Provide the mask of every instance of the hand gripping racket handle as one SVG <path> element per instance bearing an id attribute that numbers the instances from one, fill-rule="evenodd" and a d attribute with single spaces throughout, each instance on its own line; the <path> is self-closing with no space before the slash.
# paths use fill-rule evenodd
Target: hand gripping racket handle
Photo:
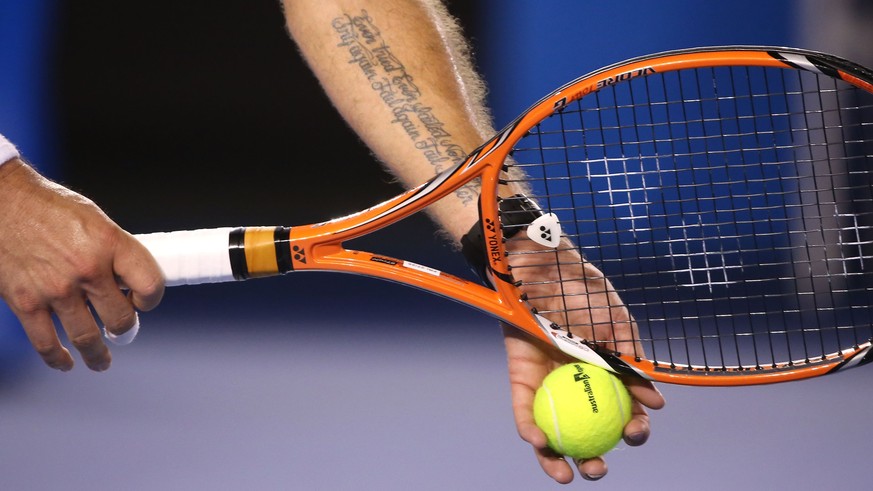
<path id="1" fill-rule="evenodd" d="M 190 285 L 236 281 L 231 266 L 229 251 L 229 238 L 234 227 L 140 234 L 133 236 L 146 247 L 155 258 L 164 274 L 167 286 Z"/>

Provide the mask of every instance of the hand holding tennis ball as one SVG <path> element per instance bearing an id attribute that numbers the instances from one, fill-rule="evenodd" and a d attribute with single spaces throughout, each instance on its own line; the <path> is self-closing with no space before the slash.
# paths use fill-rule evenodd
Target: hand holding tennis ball
<path id="1" fill-rule="evenodd" d="M 536 393 L 534 403 L 534 418 L 537 425 L 546 434 L 549 447 L 561 454 L 578 459 L 587 459 L 603 455 L 613 449 L 621 439 L 624 427 L 631 419 L 631 398 L 626 388 L 617 376 L 606 370 L 591 364 L 577 362 L 564 365 L 549 373 Z"/>

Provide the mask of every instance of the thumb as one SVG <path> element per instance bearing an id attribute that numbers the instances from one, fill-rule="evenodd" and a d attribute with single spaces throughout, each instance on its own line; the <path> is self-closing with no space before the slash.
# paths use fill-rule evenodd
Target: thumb
<path id="1" fill-rule="evenodd" d="M 114 270 L 120 284 L 129 289 L 128 297 L 136 309 L 143 311 L 148 311 L 154 309 L 162 299 L 165 287 L 164 276 L 158 264 L 147 248 L 125 231 L 126 240 L 120 241 L 116 250 L 113 264 Z"/>

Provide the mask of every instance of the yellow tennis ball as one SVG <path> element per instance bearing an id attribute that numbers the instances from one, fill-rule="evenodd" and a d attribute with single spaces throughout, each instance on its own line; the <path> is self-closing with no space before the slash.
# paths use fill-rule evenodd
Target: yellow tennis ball
<path id="1" fill-rule="evenodd" d="M 587 363 L 577 362 L 564 365 L 549 373 L 535 394 L 534 409 L 535 422 L 547 436 L 549 447 L 561 454 L 575 458 L 590 458 L 603 455 L 613 449 L 622 437 L 623 428 L 631 420 L 631 397 L 620 379 L 609 371 Z"/>

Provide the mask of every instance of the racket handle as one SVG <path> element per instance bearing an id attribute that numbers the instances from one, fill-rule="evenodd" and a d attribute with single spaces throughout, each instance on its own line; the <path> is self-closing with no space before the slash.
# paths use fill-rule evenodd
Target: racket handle
<path id="1" fill-rule="evenodd" d="M 234 227 L 153 233 L 134 235 L 154 256 L 164 274 L 167 286 L 189 285 L 235 281 L 231 265 L 229 251 L 229 236 Z"/>

